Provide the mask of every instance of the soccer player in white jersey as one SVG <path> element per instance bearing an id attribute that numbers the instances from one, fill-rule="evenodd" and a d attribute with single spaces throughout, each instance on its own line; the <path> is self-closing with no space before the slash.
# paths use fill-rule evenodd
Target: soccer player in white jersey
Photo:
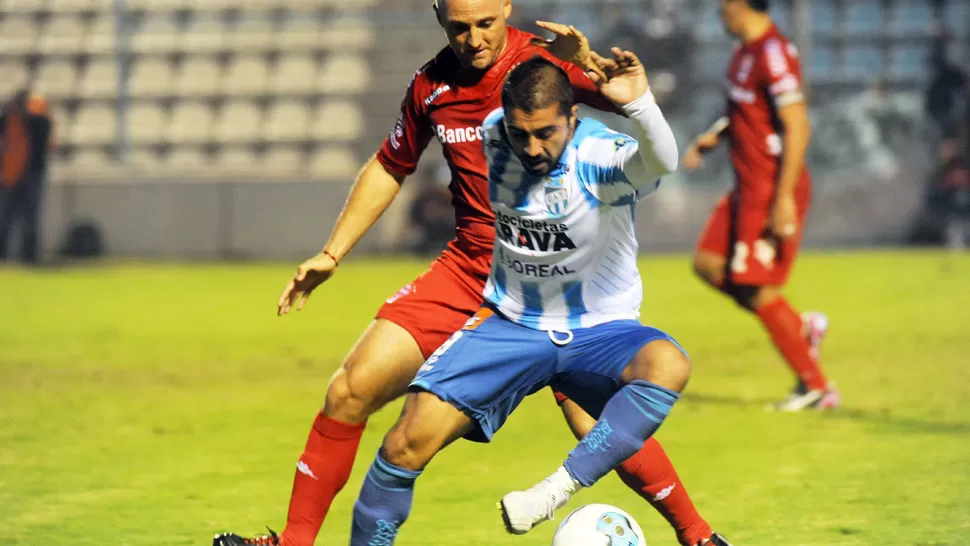
<path id="1" fill-rule="evenodd" d="M 484 146 L 489 168 L 490 201 L 496 217 L 495 251 L 482 309 L 426 360 L 413 381 L 401 417 L 386 437 L 365 479 L 354 510 L 351 546 L 390 545 L 411 510 L 415 481 L 437 452 L 460 437 L 487 442 L 525 396 L 552 384 L 599 420 L 551 477 L 527 491 L 507 494 L 500 503 L 508 531 L 521 535 L 548 518 L 579 489 L 590 486 L 636 452 L 662 423 L 688 380 L 691 364 L 681 348 L 665 333 L 638 323 L 642 283 L 637 269 L 634 218 L 635 201 L 657 188 L 659 177 L 676 169 L 678 154 L 675 139 L 649 89 L 644 69 L 634 53 L 613 49 L 615 59 L 593 58 L 607 77 L 591 76 L 602 92 L 638 124 L 638 139 L 612 131 L 596 120 L 578 118 L 569 79 L 564 70 L 539 57 L 524 62 L 509 72 L 502 94 L 502 108 L 486 117 Z M 707 544 L 726 545 L 722 537 L 716 536 Z"/>

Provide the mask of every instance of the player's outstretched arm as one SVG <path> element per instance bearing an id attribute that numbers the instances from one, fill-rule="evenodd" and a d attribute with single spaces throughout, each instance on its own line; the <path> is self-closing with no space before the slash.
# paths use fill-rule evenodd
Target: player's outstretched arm
<path id="1" fill-rule="evenodd" d="M 729 118 L 722 116 L 717 120 L 705 131 L 696 137 L 692 142 L 685 153 L 683 162 L 684 166 L 687 170 L 695 170 L 703 167 L 703 155 L 713 149 L 719 144 L 721 135 L 728 127 L 730 123 Z"/>
<path id="2" fill-rule="evenodd" d="M 612 47 L 613 59 L 602 58 L 593 51 L 592 56 L 606 75 L 607 80 L 595 74 L 591 76 L 603 95 L 610 99 L 636 123 L 639 147 L 629 149 L 628 156 L 621 158 L 621 169 L 626 178 L 635 189 L 640 190 L 654 184 L 658 178 L 676 170 L 679 158 L 676 140 L 672 131 L 650 90 L 645 68 L 634 53 Z"/>
<path id="3" fill-rule="evenodd" d="M 282 316 L 290 311 L 295 304 L 297 310 L 301 310 L 314 289 L 332 276 L 338 264 L 374 224 L 389 206 L 399 191 L 405 177 L 390 172 L 373 156 L 361 170 L 339 217 L 323 250 L 299 266 L 296 273 L 285 288 L 278 302 L 278 314 Z"/>

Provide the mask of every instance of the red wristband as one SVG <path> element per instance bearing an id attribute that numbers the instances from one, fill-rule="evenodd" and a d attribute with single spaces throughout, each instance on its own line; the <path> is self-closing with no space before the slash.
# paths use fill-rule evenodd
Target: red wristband
<path id="1" fill-rule="evenodd" d="M 336 266 L 339 266 L 339 260 L 328 251 L 323 249 L 322 254 L 323 254 L 329 257 L 334 261 Z"/>

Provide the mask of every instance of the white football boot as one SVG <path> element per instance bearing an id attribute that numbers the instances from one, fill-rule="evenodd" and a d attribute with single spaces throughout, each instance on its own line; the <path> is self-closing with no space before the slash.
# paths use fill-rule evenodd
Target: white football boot
<path id="1" fill-rule="evenodd" d="M 540 523 L 554 518 L 555 511 L 565 505 L 571 496 L 583 487 L 571 477 L 563 466 L 556 473 L 526 491 L 513 492 L 504 496 L 498 505 L 508 533 L 519 535 L 525 534 Z"/>

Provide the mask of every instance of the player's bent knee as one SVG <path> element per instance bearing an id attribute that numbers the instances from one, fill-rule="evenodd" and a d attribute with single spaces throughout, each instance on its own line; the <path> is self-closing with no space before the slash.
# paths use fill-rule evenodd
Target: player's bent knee
<path id="1" fill-rule="evenodd" d="M 683 390 L 690 378 L 692 371 L 692 365 L 689 359 L 675 343 L 664 340 L 657 340 L 649 343 L 641 349 L 634 360 L 625 371 L 622 378 L 625 383 L 637 380 L 648 381 L 672 390 L 679 391 Z"/>
<path id="2" fill-rule="evenodd" d="M 761 288 L 760 286 L 746 285 L 732 285 L 726 290 L 739 306 L 752 311 L 757 308 L 757 301 Z"/>
<path id="3" fill-rule="evenodd" d="M 334 374 L 327 391 L 324 413 L 328 416 L 339 421 L 351 423 L 361 423 L 367 420 L 379 407 L 375 407 L 375 401 L 368 395 L 366 391 L 359 388 L 355 389 L 350 374 L 344 369 L 340 369 Z"/>
<path id="4" fill-rule="evenodd" d="M 756 310 L 765 305 L 771 304 L 782 296 L 779 286 L 761 286 L 760 288 L 750 302 L 750 309 Z"/>
<path id="5" fill-rule="evenodd" d="M 407 420 L 402 420 L 386 436 L 382 450 L 384 459 L 395 466 L 415 471 L 423 469 L 435 454 L 437 447 L 431 436 L 416 429 L 417 424 Z"/>
<path id="6" fill-rule="evenodd" d="M 701 279 L 715 287 L 721 287 L 724 283 L 724 273 L 725 263 L 722 258 L 703 252 L 699 252 L 694 255 L 692 263 L 692 268 L 695 274 Z"/>

